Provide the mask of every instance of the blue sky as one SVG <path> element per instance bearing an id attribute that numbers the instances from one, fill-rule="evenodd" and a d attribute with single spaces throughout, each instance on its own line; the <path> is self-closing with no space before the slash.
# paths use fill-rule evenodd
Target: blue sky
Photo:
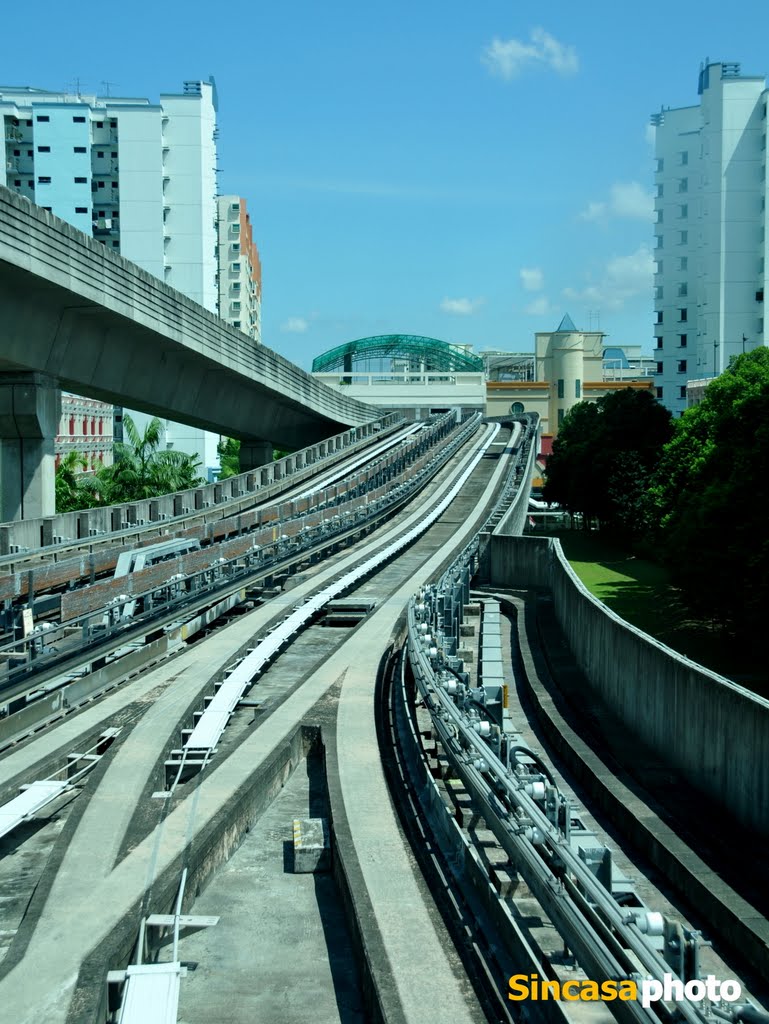
<path id="1" fill-rule="evenodd" d="M 220 186 L 247 199 L 263 264 L 263 341 L 307 368 L 316 354 L 352 338 L 398 331 L 486 347 L 531 350 L 534 331 L 554 329 L 566 310 L 581 327 L 601 326 L 613 343 L 639 344 L 651 351 L 651 223 L 652 153 L 647 119 L 659 107 L 695 104 L 698 67 L 705 58 L 740 61 L 746 75 L 769 72 L 769 9 L 765 4 L 663 3 L 619 5 L 601 0 L 587 4 L 441 0 L 392 0 L 388 3 L 232 0 L 223 6 L 190 2 L 111 4 L 89 25 L 61 3 L 46 0 L 36 8 L 37 29 L 24 45 L 5 46 L 0 77 L 6 83 L 62 89 L 79 76 L 83 91 L 96 91 L 108 80 L 114 95 L 156 96 L 179 89 L 184 79 L 215 75 L 218 84 Z"/>

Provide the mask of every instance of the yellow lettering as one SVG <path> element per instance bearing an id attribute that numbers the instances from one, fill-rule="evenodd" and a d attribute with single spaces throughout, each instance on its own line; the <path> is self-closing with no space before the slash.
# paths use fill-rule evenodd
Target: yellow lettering
<path id="1" fill-rule="evenodd" d="M 621 981 L 619 991 L 619 999 L 622 1001 L 637 1001 L 638 997 L 638 990 L 636 982 L 628 979 Z"/>
<path id="2" fill-rule="evenodd" d="M 617 998 L 618 988 L 616 981 L 604 981 L 601 986 L 601 996 L 604 1001 L 612 1001 Z"/>
<path id="3" fill-rule="evenodd" d="M 587 981 L 583 983 L 580 992 L 580 999 L 583 1001 L 595 1001 L 599 999 L 599 987 L 597 983 L 593 981 Z"/>
<path id="4" fill-rule="evenodd" d="M 546 1000 L 550 998 L 551 992 L 556 1000 L 560 1000 L 560 984 L 556 981 L 543 981 L 541 988 L 541 999 Z"/>
<path id="5" fill-rule="evenodd" d="M 510 977 L 508 984 L 510 991 L 507 998 L 512 1001 L 519 1001 L 527 998 L 529 994 L 529 989 L 527 983 L 528 979 L 526 975 L 519 974 Z"/>
<path id="6" fill-rule="evenodd" d="M 562 999 L 566 1001 L 578 1001 L 580 997 L 579 991 L 581 983 L 577 980 L 572 979 L 564 983 L 562 987 Z M 576 994 L 570 994 L 574 987 L 576 987 Z"/>

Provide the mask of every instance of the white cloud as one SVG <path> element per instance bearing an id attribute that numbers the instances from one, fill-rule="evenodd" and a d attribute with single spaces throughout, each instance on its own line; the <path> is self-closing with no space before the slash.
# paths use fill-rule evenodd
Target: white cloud
<path id="1" fill-rule="evenodd" d="M 531 31 L 529 43 L 514 39 L 502 40 L 495 37 L 483 52 L 482 61 L 493 74 L 508 80 L 515 77 L 531 67 L 543 66 L 562 75 L 575 74 L 579 68 L 579 61 L 575 48 L 561 43 L 542 28 L 536 28 Z"/>
<path id="2" fill-rule="evenodd" d="M 544 286 L 544 276 L 541 268 L 521 268 L 519 272 L 523 288 L 528 291 L 540 291 Z"/>
<path id="3" fill-rule="evenodd" d="M 456 299 L 444 298 L 440 305 L 440 309 L 444 312 L 454 315 L 472 315 L 485 302 L 485 298 L 468 299 L 470 298 L 462 298 Z"/>
<path id="4" fill-rule="evenodd" d="M 634 181 L 625 183 L 616 183 L 611 186 L 609 197 L 607 201 L 591 201 L 586 208 L 579 214 L 580 219 L 589 221 L 601 219 L 608 216 L 638 219 L 649 221 L 653 220 L 654 206 L 653 196 L 639 183 Z"/>
<path id="5" fill-rule="evenodd" d="M 524 312 L 529 315 L 542 316 L 549 314 L 551 311 L 551 307 L 548 298 L 543 295 L 538 297 L 525 307 Z"/>
<path id="6" fill-rule="evenodd" d="M 307 331 L 309 327 L 309 323 L 308 320 L 302 317 L 291 317 L 279 326 L 280 331 L 286 333 L 303 333 Z"/>
<path id="7" fill-rule="evenodd" d="M 644 294 L 651 298 L 654 263 L 652 253 L 648 246 L 642 244 L 636 251 L 628 255 L 614 257 L 606 264 L 600 282 L 589 285 L 582 289 L 566 288 L 563 293 L 566 298 L 609 309 L 619 309 L 631 298 Z"/>

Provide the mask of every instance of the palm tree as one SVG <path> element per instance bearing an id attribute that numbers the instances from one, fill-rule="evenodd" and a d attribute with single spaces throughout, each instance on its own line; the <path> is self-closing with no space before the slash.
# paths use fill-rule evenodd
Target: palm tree
<path id="1" fill-rule="evenodd" d="M 201 463 L 195 457 L 182 452 L 160 449 L 163 428 L 159 418 L 152 418 L 141 434 L 130 416 L 125 414 L 123 423 L 127 442 L 115 443 L 114 465 L 98 470 L 96 484 L 105 503 L 113 504 L 140 500 L 196 486 L 204 481 L 195 473 Z"/>

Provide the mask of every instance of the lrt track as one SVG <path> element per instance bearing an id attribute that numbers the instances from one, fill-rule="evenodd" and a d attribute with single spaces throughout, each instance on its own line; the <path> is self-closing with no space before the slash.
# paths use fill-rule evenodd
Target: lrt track
<path id="1" fill-rule="evenodd" d="M 136 902 L 151 888 L 153 899 L 163 905 L 178 879 L 178 864 L 203 842 L 216 844 L 222 820 L 245 783 L 310 713 L 316 702 L 342 680 L 341 706 L 347 708 L 336 734 L 334 801 L 341 831 L 349 830 L 359 814 L 370 814 L 374 795 L 385 796 L 383 810 L 390 806 L 385 789 L 357 784 L 359 764 L 374 755 L 370 742 L 361 746 L 355 734 L 363 727 L 374 740 L 373 683 L 383 647 L 397 624 L 416 579 L 432 577 L 451 557 L 458 544 L 480 525 L 502 481 L 507 461 L 482 457 L 465 487 L 436 523 L 354 592 L 356 601 L 376 603 L 374 611 L 335 645 L 327 645 L 319 660 L 298 664 L 273 693 L 268 711 L 251 730 L 235 721 L 205 771 L 177 785 L 171 799 L 153 800 L 151 790 L 163 789 L 164 756 L 217 673 L 209 671 L 218 659 L 221 671 L 234 656 L 221 641 L 228 630 L 201 643 L 175 664 L 177 678 L 144 690 L 144 714 L 119 737 L 98 775 L 78 799 L 66 843 L 60 841 L 58 870 L 48 869 L 37 903 L 33 900 L 22 941 L 13 945 L 1 969 L 0 999 L 16 1019 L 63 1020 L 79 968 L 87 960 L 91 977 L 94 958 L 106 968 L 118 964 L 137 925 Z M 69 727 L 69 744 L 113 721 L 115 694 L 79 716 L 83 727 L 76 733 L 76 718 L 0 761 L 5 786 L 30 778 L 62 740 L 56 734 Z M 360 560 L 363 552 L 355 550 L 342 556 L 333 567 L 323 566 L 283 598 L 285 604 L 306 598 L 321 582 Z M 401 513 L 385 533 L 368 539 L 363 551 L 380 550 L 385 541 L 424 520 L 424 511 Z M 261 608 L 233 624 L 243 637 L 269 627 L 270 608 Z M 434 504 L 459 471 L 450 466 L 429 488 L 431 494 L 419 502 Z M 376 870 L 370 902 L 375 907 L 386 897 Z M 257 683 L 255 693 L 286 662 L 278 660 Z M 348 861 L 356 857 L 353 834 L 342 841 Z M 77 999 L 88 1001 L 90 990 L 82 977 Z M 482 1019 L 467 1007 L 456 1019 Z M 130 698 L 129 688 L 120 696 L 125 709 Z M 386 919 L 379 934 L 388 943 Z M 368 694 L 361 709 L 358 688 Z M 30 980 L 46 976 L 45 988 Z M 62 928 L 67 932 L 66 949 L 61 943 Z M 199 679 L 194 678 L 194 662 L 199 663 Z M 212 645 L 219 649 L 208 658 L 206 652 Z M 411 1000 L 405 989 L 396 997 Z"/>
<path id="2" fill-rule="evenodd" d="M 280 558 L 276 557 L 266 563 L 257 560 L 250 570 L 241 566 L 242 559 L 231 559 L 233 572 L 205 586 L 163 608 L 155 607 L 133 618 L 131 625 L 113 626 L 108 637 L 97 635 L 79 640 L 79 629 L 70 625 L 59 656 L 16 668 L 0 694 L 11 717 L 0 722 L 0 750 L 4 743 L 14 742 L 29 728 L 35 728 L 98 693 L 115 685 L 121 674 L 119 668 L 103 665 L 118 649 L 130 652 L 130 675 L 142 667 L 142 656 L 129 648 L 145 642 L 147 663 L 156 662 L 179 648 L 196 630 L 203 628 L 244 600 L 249 590 L 283 577 L 297 566 L 351 542 L 391 517 L 396 510 L 414 496 L 413 485 L 407 482 L 419 472 L 429 475 L 439 469 L 443 456 L 435 443 L 387 484 L 326 511 L 309 511 L 306 516 L 282 523 L 280 529 L 291 535 L 287 542 L 303 540 L 304 523 L 319 521 L 321 538 L 316 544 L 300 547 Z M 171 562 L 143 571 L 165 581 L 153 590 L 135 595 L 146 602 L 167 589 Z M 404 477 L 410 489 L 401 498 L 385 502 L 382 494 L 383 511 L 372 515 L 377 494 L 397 489 Z M 325 533 L 324 520 L 332 522 L 329 512 L 335 511 L 352 520 L 348 527 L 340 520 L 335 532 Z M 48 707 L 38 715 L 27 706 L 27 694 L 48 700 Z M 92 605 L 91 614 L 108 611 L 96 607 L 96 585 L 77 599 Z M 84 671 L 98 672 L 105 682 L 96 681 L 93 686 L 79 680 Z M 23 713 L 24 729 L 12 732 L 11 719 L 17 709 Z M 445 440 L 450 446 L 470 428 L 466 425 L 450 433 Z M 58 691 L 74 678 L 71 699 Z M 239 548 L 257 543 L 248 536 L 236 542 Z M 118 589 L 130 589 L 123 577 L 116 581 Z M 115 589 L 111 581 L 107 588 L 110 594 Z M 207 547 L 206 562 L 213 557 Z M 42 634 L 42 643 L 53 634 Z M 217 576 L 222 575 L 215 558 Z M 366 518 L 355 518 L 362 511 Z M 195 560 L 201 552 L 188 557 Z"/>

